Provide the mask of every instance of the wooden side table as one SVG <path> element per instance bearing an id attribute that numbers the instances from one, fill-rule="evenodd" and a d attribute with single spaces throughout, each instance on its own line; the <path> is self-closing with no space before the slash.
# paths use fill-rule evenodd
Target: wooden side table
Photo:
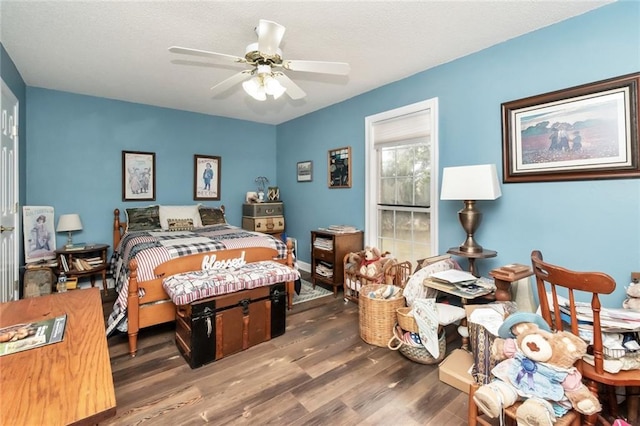
<path id="1" fill-rule="evenodd" d="M 479 253 L 471 253 L 462 251 L 457 247 L 453 247 L 448 250 L 447 253 L 452 254 L 458 256 L 467 258 L 469 263 L 469 272 L 478 278 L 480 275 L 475 266 L 475 260 L 478 259 L 492 258 L 497 256 L 497 251 L 489 250 L 484 250 Z"/>
<path id="2" fill-rule="evenodd" d="M 81 249 L 68 249 L 64 248 L 54 251 L 58 257 L 58 267 L 59 271 L 64 271 L 67 276 L 79 278 L 87 276 L 91 279 L 91 287 L 95 287 L 95 275 L 100 274 L 102 278 L 104 295 L 108 295 L 106 276 L 108 266 L 107 257 L 107 251 L 110 246 L 106 244 L 94 244 L 88 245 Z M 91 268 L 84 270 L 79 269 L 76 263 L 76 259 L 82 259 L 91 264 Z M 66 271 L 63 266 L 65 262 L 70 270 Z"/>

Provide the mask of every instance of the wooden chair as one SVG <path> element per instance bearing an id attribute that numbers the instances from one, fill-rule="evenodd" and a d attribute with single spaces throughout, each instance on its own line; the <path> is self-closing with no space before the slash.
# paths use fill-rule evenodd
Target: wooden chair
<path id="1" fill-rule="evenodd" d="M 616 285 L 614 280 L 609 275 L 598 272 L 576 272 L 544 262 L 541 253 L 537 250 L 532 252 L 531 257 L 540 302 L 541 314 L 552 330 L 560 331 L 564 329 L 558 298 L 557 287 L 567 288 L 568 294 L 571 332 L 579 336 L 577 313 L 574 292 L 578 291 L 591 293 L 590 308 L 593 314 L 593 344 L 594 366 L 579 359 L 576 365 L 589 389 L 598 396 L 598 384 L 607 386 L 611 389 L 616 386 L 631 387 L 640 385 L 640 371 L 622 371 L 616 374 L 611 374 L 604 371 L 603 364 L 603 350 L 600 317 L 601 305 L 598 294 L 609 294 L 613 292 Z M 576 411 L 571 411 L 557 421 L 556 426 L 565 424 L 578 425 L 595 425 L 598 418 L 598 413 L 591 416 L 581 416 Z M 473 394 L 478 389 L 479 385 L 471 385 L 469 397 L 469 425 L 473 426 L 477 424 L 491 425 L 496 423 L 482 418 L 478 409 L 473 400 Z M 630 396 L 627 403 L 630 416 L 637 416 L 638 408 L 638 396 Z M 514 424 L 515 412 L 519 404 L 517 403 L 505 410 L 505 418 L 508 419 L 507 424 Z M 629 423 L 634 424 L 635 418 L 630 418 Z M 551 297 L 545 297 L 548 291 Z M 602 417 L 604 425 L 608 424 Z"/>
<path id="2" fill-rule="evenodd" d="M 594 366 L 580 359 L 576 365 L 589 389 L 597 396 L 599 384 L 612 390 L 616 387 L 633 387 L 640 386 L 640 371 L 623 371 L 613 374 L 604 371 L 603 364 L 604 359 L 603 354 L 602 331 L 600 318 L 601 304 L 599 298 L 599 294 L 610 294 L 615 290 L 616 284 L 613 278 L 602 272 L 576 272 L 543 261 L 542 253 L 536 250 L 531 253 L 532 264 L 536 278 L 538 295 L 540 302 L 541 313 L 543 317 L 553 330 L 564 330 L 556 287 L 566 288 L 568 292 L 571 333 L 578 335 L 578 320 L 574 293 L 577 291 L 591 294 L 591 309 L 593 316 L 593 345 Z M 637 416 L 638 408 L 638 396 L 629 395 L 627 400 L 629 416 Z M 584 425 L 595 425 L 598 415 L 592 415 L 584 419 Z M 637 417 L 629 419 L 631 424 L 635 424 Z M 550 298 L 545 296 L 550 290 Z"/>

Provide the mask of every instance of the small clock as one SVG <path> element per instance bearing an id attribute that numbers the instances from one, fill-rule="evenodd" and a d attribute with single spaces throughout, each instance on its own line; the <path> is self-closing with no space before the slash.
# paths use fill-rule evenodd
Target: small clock
<path id="1" fill-rule="evenodd" d="M 36 297 L 49 294 L 52 292 L 52 287 L 56 279 L 55 275 L 51 268 L 45 268 L 31 269 L 26 269 L 24 276 L 24 298 Z"/>

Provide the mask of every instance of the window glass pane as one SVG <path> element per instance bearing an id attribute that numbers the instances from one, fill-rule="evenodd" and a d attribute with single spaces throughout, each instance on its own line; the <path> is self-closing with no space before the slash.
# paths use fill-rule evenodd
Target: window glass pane
<path id="1" fill-rule="evenodd" d="M 397 162 L 397 176 L 411 176 L 413 173 L 414 155 L 414 151 L 413 147 L 398 147 L 395 148 L 397 155 L 396 164 Z"/>
<path id="2" fill-rule="evenodd" d="M 381 177 L 391 177 L 395 176 L 396 172 L 396 155 L 395 150 L 391 149 L 381 149 L 381 164 L 380 171 Z"/>
<path id="3" fill-rule="evenodd" d="M 380 219 L 379 228 L 381 238 L 394 238 L 394 212 L 390 210 L 382 210 L 379 215 Z"/>
<path id="4" fill-rule="evenodd" d="M 412 177 L 403 177 L 396 180 L 397 184 L 398 196 L 396 204 L 401 205 L 414 205 L 414 182 Z"/>
<path id="5" fill-rule="evenodd" d="M 395 182 L 396 182 L 395 178 L 384 178 L 380 180 L 380 196 L 379 203 L 384 204 L 397 204 L 395 196 L 396 186 Z"/>

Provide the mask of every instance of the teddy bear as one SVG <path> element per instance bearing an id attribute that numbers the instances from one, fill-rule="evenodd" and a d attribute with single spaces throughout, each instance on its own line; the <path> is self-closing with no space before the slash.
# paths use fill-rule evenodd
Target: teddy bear
<path id="1" fill-rule="evenodd" d="M 582 382 L 582 376 L 572 365 L 586 353 L 587 343 L 579 337 L 565 331 L 551 332 L 548 326 L 541 316 L 529 313 L 516 313 L 507 318 L 499 331 L 500 338 L 496 338 L 491 348 L 491 356 L 500 361 L 491 371 L 496 380 L 479 388 L 474 395 L 474 402 L 490 417 L 499 417 L 503 408 L 509 407 L 518 400 L 525 400 L 516 411 L 519 424 L 551 425 L 571 408 L 584 415 L 589 415 L 599 412 L 601 408 L 599 401 Z"/>
<path id="2" fill-rule="evenodd" d="M 363 279 L 364 282 L 393 284 L 390 282 L 386 282 L 385 275 L 394 264 L 393 260 L 389 252 L 381 253 L 379 249 L 375 247 L 367 246 L 363 251 L 361 257 L 362 258 L 359 271 L 359 274 L 370 279 Z"/>
<path id="3" fill-rule="evenodd" d="M 633 310 L 640 311 L 640 282 L 636 280 L 632 281 L 626 291 L 628 297 L 623 301 L 623 308 Z"/>

